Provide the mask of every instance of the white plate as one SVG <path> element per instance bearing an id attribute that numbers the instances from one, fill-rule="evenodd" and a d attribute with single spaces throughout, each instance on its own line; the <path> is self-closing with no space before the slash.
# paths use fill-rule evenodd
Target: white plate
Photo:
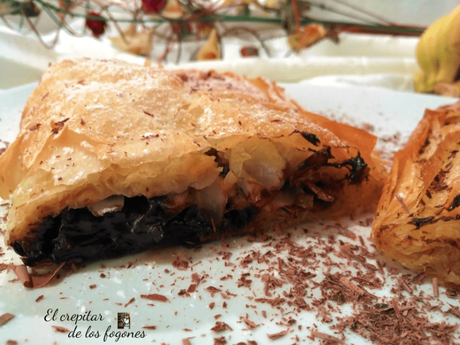
<path id="1" fill-rule="evenodd" d="M 220 242 L 207 245 L 200 251 L 186 250 L 178 246 L 145 254 L 104 262 L 105 268 L 99 263 L 88 266 L 55 285 L 30 291 L 17 282 L 8 282 L 16 277 L 13 272 L 0 272 L 0 315 L 7 312 L 14 314 L 15 318 L 0 328 L 0 344 L 11 338 L 22 344 L 139 344 L 153 343 L 182 344 L 181 339 L 191 337 L 191 344 L 213 344 L 213 338 L 224 336 L 230 345 L 249 339 L 262 344 L 272 343 L 266 335 L 284 331 L 287 327 L 276 324 L 292 316 L 298 322 L 290 328 L 293 332 L 273 343 L 280 344 L 293 344 L 297 335 L 302 343 L 320 344 L 308 338 L 314 323 L 319 331 L 333 335 L 333 331 L 316 316 L 316 312 L 293 312 L 295 308 L 284 305 L 284 311 L 256 302 L 252 298 L 266 298 L 261 278 L 254 275 L 269 272 L 278 277 L 276 264 L 257 264 L 254 260 L 247 268 L 226 266 L 217 252 L 229 250 L 232 254 L 229 261 L 236 264 L 250 252 L 260 250 L 262 254 L 273 248 L 265 247 L 266 243 L 249 243 L 245 237 L 227 241 L 229 249 L 222 248 Z M 374 125 L 376 135 L 387 136 L 399 131 L 403 141 L 421 118 L 425 108 L 434 108 L 455 100 L 433 96 L 405 93 L 373 88 L 320 86 L 303 83 L 285 85 L 287 92 L 309 110 L 338 117 L 358 125 L 366 122 Z M 36 83 L 0 93 L 0 139 L 12 141 L 16 134 L 22 108 Z M 315 244 L 333 234 L 336 246 L 339 239 L 351 243 L 360 243 L 337 233 L 336 229 L 324 230 L 328 225 L 335 226 L 334 222 L 327 221 L 293 229 L 284 229 L 284 235 L 269 234 L 275 244 L 289 231 L 294 242 L 304 245 Z M 131 332 L 145 332 L 145 339 L 122 338 L 118 343 L 113 337 L 104 341 L 104 334 L 108 327 L 117 332 L 117 312 L 131 312 Z M 177 255 L 192 260 L 193 271 L 206 278 L 189 297 L 178 296 L 179 291 L 190 287 L 192 271 L 190 267 L 185 271 L 175 269 L 171 264 Z M 98 320 L 77 322 L 77 331 L 81 332 L 81 338 L 71 338 L 68 333 L 58 333 L 50 326 L 58 325 L 74 331 L 75 325 L 72 321 L 59 320 L 66 315 L 83 315 L 90 311 Z M 343 220 L 343 224 L 362 237 L 370 250 L 370 227 L 360 225 L 360 220 Z M 217 334 L 209 331 L 215 324 L 216 314 L 223 314 L 219 320 L 227 323 L 233 330 Z M 371 292 L 380 297 L 391 297 L 390 288 L 396 281 L 387 275 L 385 288 Z M 170 303 L 154 302 L 143 299 L 139 295 L 153 293 L 167 296 Z M 225 300 L 218 292 L 214 297 L 205 289 L 210 285 L 237 295 Z M 251 288 L 237 288 L 237 281 L 243 272 L 250 272 Z M 345 343 L 364 344 L 368 342 L 347 329 Z M 246 331 L 246 325 L 239 320 L 246 315 L 260 327 Z M 320 297 L 319 289 L 307 290 L 306 302 L 311 306 L 312 298 Z M 446 298 L 444 288 L 440 287 L 440 300 L 459 306 L 458 300 Z M 459 321 L 444 317 L 434 310 L 428 314 L 434 320 L 442 319 L 453 323 Z M 17 259 L 10 249 L 0 260 L 8 263 Z M 332 316 L 344 316 L 352 310 L 348 303 Z M 324 269 L 319 269 L 311 273 L 317 274 L 309 282 L 322 281 Z M 273 292 L 275 296 L 292 287 L 288 282 Z M 88 338 L 86 333 L 89 328 L 100 333 L 99 338 Z M 427 294 L 432 295 L 431 284 L 426 280 L 422 288 Z M 46 321 L 45 316 L 56 311 L 56 321 Z M 347 263 L 333 255 L 329 255 L 333 262 Z M 142 329 L 147 325 L 156 325 L 156 330 Z M 279 256 L 287 260 L 288 254 L 284 250 Z M 119 268 L 129 262 L 133 264 L 131 268 Z M 217 304 L 212 311 L 207 305 L 212 302 Z M 34 302 L 41 295 L 45 296 L 40 302 Z M 222 280 L 229 273 L 233 278 Z M 262 317 L 262 310 L 266 311 L 267 318 Z M 136 301 L 124 307 L 134 297 Z M 227 302 L 227 309 L 222 308 L 223 302 Z M 304 234 L 303 228 L 308 228 L 308 235 Z M 316 256 L 324 264 L 325 258 Z M 443 310 L 449 309 L 445 304 Z"/>

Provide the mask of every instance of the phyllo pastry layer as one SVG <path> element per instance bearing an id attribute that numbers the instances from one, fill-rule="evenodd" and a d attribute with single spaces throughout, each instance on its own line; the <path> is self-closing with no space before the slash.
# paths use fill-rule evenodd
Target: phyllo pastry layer
<path id="1" fill-rule="evenodd" d="M 460 102 L 450 106 L 441 107 L 435 111 L 426 110 L 425 115 L 412 134 L 405 148 L 395 154 L 393 165 L 381 198 L 373 226 L 373 236 L 378 248 L 390 257 L 414 270 L 426 273 L 437 278 L 444 283 L 460 285 L 460 153 Z"/>

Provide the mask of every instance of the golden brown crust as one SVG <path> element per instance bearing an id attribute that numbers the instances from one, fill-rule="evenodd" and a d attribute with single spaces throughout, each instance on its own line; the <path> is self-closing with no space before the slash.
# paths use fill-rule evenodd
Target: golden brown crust
<path id="1" fill-rule="evenodd" d="M 361 185 L 346 184 L 343 190 L 352 201 L 336 202 L 336 209 L 330 216 L 349 213 L 359 207 L 368 207 L 381 188 L 384 170 L 372 151 L 376 138 L 363 130 L 340 124 L 304 110 L 285 95 L 283 90 L 274 84 L 263 79 L 245 79 L 232 74 L 211 74 L 218 78 L 224 78 L 235 87 L 228 89 L 225 84 L 214 82 L 211 89 L 194 87 L 180 79 L 180 75 L 199 76 L 199 72 L 170 72 L 157 68 L 135 66 L 118 61 L 82 60 L 67 60 L 51 66 L 44 74 L 40 84 L 29 99 L 23 113 L 19 135 L 16 140 L 0 158 L 0 197 L 7 198 L 13 193 L 13 202 L 8 219 L 7 244 L 25 238 L 45 217 L 58 215 L 63 209 L 85 207 L 113 195 L 135 196 L 144 195 L 148 197 L 183 192 L 188 189 L 202 190 L 213 185 L 222 169 L 212 157 L 203 153 L 212 148 L 226 153 L 236 178 L 252 181 L 248 159 L 272 165 L 276 171 L 265 183 L 267 188 L 279 188 L 285 173 L 311 154 L 313 146 L 294 131 L 303 131 L 315 134 L 323 146 L 330 146 L 335 160 L 339 162 L 356 156 L 358 151 L 368 164 L 371 172 L 368 179 Z M 342 179 L 346 172 L 330 168 L 330 178 Z"/>
<path id="2" fill-rule="evenodd" d="M 412 134 L 405 148 L 395 154 L 393 166 L 383 191 L 379 204 L 376 219 L 373 224 L 373 236 L 378 248 L 390 257 L 417 271 L 424 271 L 446 283 L 460 285 L 460 153 L 460 102 L 449 106 L 442 107 L 435 111 L 427 110 L 423 118 Z"/>

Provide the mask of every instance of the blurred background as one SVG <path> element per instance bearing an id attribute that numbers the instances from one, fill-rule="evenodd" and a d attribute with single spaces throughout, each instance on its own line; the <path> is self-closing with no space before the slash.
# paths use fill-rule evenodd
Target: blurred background
<path id="1" fill-rule="evenodd" d="M 32 0 L 26 1 L 0 0 L 0 91 L 38 80 L 49 63 L 76 57 L 115 58 L 141 64 L 147 59 L 170 68 L 189 68 L 231 70 L 250 76 L 264 76 L 280 82 L 295 82 L 306 80 L 320 84 L 357 84 L 383 87 L 405 91 L 413 91 L 413 75 L 418 70 L 415 51 L 421 32 L 438 18 L 449 13 L 459 4 L 457 0 L 386 0 L 319 0 L 315 1 L 251 0 L 198 1 L 184 0 L 122 0 L 106 1 Z"/>

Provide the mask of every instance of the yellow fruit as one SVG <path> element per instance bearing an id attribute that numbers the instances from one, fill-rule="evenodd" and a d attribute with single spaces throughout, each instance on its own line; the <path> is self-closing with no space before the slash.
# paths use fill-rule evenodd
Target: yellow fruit
<path id="1" fill-rule="evenodd" d="M 417 72 L 414 78 L 414 87 L 417 92 L 432 92 L 435 86 L 438 82 L 453 83 L 455 80 L 460 67 L 460 5 L 449 14 L 439 19 L 428 28 L 422 35 L 416 49 L 416 56 L 421 70 Z"/>

